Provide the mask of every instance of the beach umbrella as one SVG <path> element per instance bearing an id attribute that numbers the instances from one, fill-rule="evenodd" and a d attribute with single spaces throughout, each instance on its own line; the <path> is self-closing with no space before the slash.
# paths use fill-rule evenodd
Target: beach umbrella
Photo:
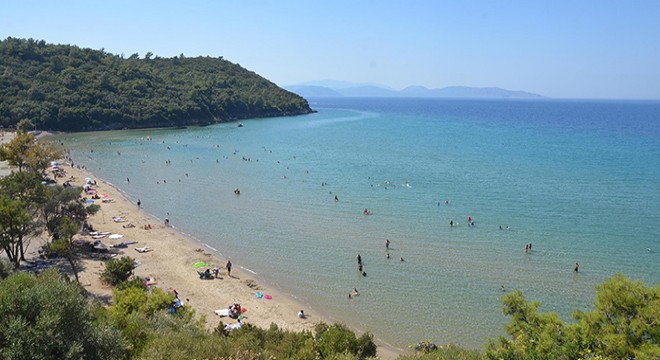
<path id="1" fill-rule="evenodd" d="M 85 177 L 85 182 L 91 184 L 93 181 L 93 179 L 88 177 L 86 179 Z"/>
<path id="2" fill-rule="evenodd" d="M 207 264 L 203 261 L 200 261 L 196 262 L 193 266 L 194 269 L 198 269 L 199 268 L 207 266 L 205 265 Z"/>

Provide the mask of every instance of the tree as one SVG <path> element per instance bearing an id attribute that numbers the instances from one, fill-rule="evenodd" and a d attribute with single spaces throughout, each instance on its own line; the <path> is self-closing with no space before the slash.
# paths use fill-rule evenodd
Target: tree
<path id="1" fill-rule="evenodd" d="M 53 145 L 48 143 L 34 142 L 27 150 L 25 154 L 25 160 L 24 160 L 26 169 L 31 172 L 42 177 L 46 175 L 45 172 L 49 168 L 52 161 L 63 157 L 62 151 Z"/>
<path id="2" fill-rule="evenodd" d="M 111 259 L 105 263 L 105 269 L 101 275 L 101 278 L 104 282 L 114 286 L 128 280 L 132 273 L 135 268 L 135 260 L 129 257 L 125 256 L 118 260 Z"/>
<path id="3" fill-rule="evenodd" d="M 641 281 L 631 281 L 621 274 L 617 274 L 598 287 L 596 298 L 596 309 L 588 313 L 577 311 L 574 315 L 578 322 L 580 339 L 582 346 L 607 358 L 630 359 L 660 359 L 660 285 L 653 288 L 646 287 Z"/>
<path id="4" fill-rule="evenodd" d="M 596 309 L 590 312 L 575 311 L 574 317 L 579 321 L 575 324 L 564 325 L 555 313 L 537 314 L 538 302 L 527 303 L 519 290 L 505 295 L 502 299 L 504 313 L 513 317 L 505 329 L 511 338 L 500 337 L 495 341 L 491 340 L 487 346 L 486 356 L 490 359 L 571 359 L 597 357 L 619 359 L 660 359 L 660 285 L 650 289 L 639 282 L 631 281 L 619 273 L 597 288 Z"/>
<path id="5" fill-rule="evenodd" d="M 28 243 L 26 241 L 27 236 L 34 232 L 35 227 L 23 201 L 13 199 L 3 194 L 0 197 L 0 247 L 7 255 L 11 263 L 16 267 L 18 267 L 23 256 L 25 247 Z"/>
<path id="6" fill-rule="evenodd" d="M 79 282 L 78 270 L 77 265 L 79 249 L 73 241 L 73 237 L 78 231 L 78 224 L 66 215 L 60 222 L 57 230 L 59 235 L 58 239 L 54 241 L 50 244 L 50 252 L 56 252 L 66 258 L 70 265 L 74 274 L 76 281 Z"/>
<path id="7" fill-rule="evenodd" d="M 17 133 L 26 133 L 29 131 L 33 130 L 35 126 L 33 122 L 28 119 L 22 119 L 17 123 L 16 127 Z"/>
<path id="8" fill-rule="evenodd" d="M 80 197 L 83 189 L 80 187 L 64 187 L 58 184 L 57 186 L 47 187 L 45 200 L 40 206 L 40 214 L 46 226 L 46 228 L 52 240 L 57 240 L 60 236 L 59 232 L 61 223 L 65 217 L 77 224 L 79 229 L 87 217 L 96 213 L 101 208 L 94 204 L 86 207 Z"/>
<path id="9" fill-rule="evenodd" d="M 90 307 L 78 284 L 66 281 L 56 270 L 47 270 L 38 276 L 24 272 L 14 273 L 0 283 L 0 358 L 20 360 L 37 359 L 118 359 L 124 357 L 126 346 L 119 332 L 105 322 L 99 321 L 92 316 Z"/>
<path id="10" fill-rule="evenodd" d="M 10 166 L 18 167 L 18 171 L 22 171 L 26 163 L 26 155 L 29 149 L 33 144 L 35 140 L 34 136 L 28 133 L 19 132 L 10 142 L 0 145 L 0 160 L 7 161 Z"/>
<path id="11" fill-rule="evenodd" d="M 37 232 L 41 223 L 38 216 L 38 204 L 44 202 L 46 188 L 34 174 L 23 172 L 14 172 L 0 179 L 0 198 L 7 199 L 2 203 L 8 208 L 0 216 L 1 228 L 11 230 L 7 232 L 2 231 L 3 243 L 9 247 L 4 249 L 9 253 L 19 254 L 13 258 L 13 263 L 17 266 L 20 262 L 25 260 L 25 249 L 29 246 L 30 236 Z M 29 221 L 24 217 L 25 213 L 29 217 Z M 21 209 L 15 209 L 16 205 Z M 14 210 L 12 212 L 12 203 Z"/>

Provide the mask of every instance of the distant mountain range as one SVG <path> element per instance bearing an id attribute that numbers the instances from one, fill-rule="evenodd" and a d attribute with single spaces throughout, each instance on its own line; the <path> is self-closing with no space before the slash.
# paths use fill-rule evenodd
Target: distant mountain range
<path id="1" fill-rule="evenodd" d="M 303 83 L 295 85 L 285 86 L 283 87 L 290 91 L 306 98 L 331 97 L 404 97 L 427 98 L 455 98 L 478 99 L 540 99 L 545 98 L 544 96 L 523 91 L 515 91 L 494 87 L 473 87 L 455 86 L 431 89 L 421 86 L 412 86 L 399 90 L 392 89 L 378 84 L 362 84 L 330 80 L 322 80 Z"/>

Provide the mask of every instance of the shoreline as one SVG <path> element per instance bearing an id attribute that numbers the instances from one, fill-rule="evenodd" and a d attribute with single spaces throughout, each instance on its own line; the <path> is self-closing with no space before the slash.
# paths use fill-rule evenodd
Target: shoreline
<path id="1" fill-rule="evenodd" d="M 312 331 L 318 322 L 337 323 L 330 315 L 305 303 L 293 294 L 287 294 L 278 287 L 268 283 L 256 273 L 249 269 L 234 265 L 231 277 L 226 276 L 225 262 L 233 257 L 171 226 L 165 226 L 161 219 L 138 207 L 120 187 L 96 176 L 91 170 L 65 167 L 66 177 L 74 176 L 76 180 L 70 182 L 76 186 L 82 186 L 87 176 L 97 181 L 97 194 L 107 194 L 111 202 L 96 201 L 102 209 L 88 221 L 97 230 L 124 235 L 121 239 L 111 240 L 104 238 L 100 240 L 111 248 L 117 257 L 129 256 L 141 263 L 134 271 L 135 276 L 153 279 L 157 286 L 166 291 L 177 290 L 181 299 L 195 308 L 198 317 L 206 317 L 207 329 L 215 328 L 220 322 L 231 323 L 236 321 L 229 318 L 216 316 L 215 310 L 227 308 L 230 304 L 237 303 L 249 310 L 244 315 L 244 321 L 266 329 L 273 323 L 281 328 L 294 331 Z M 111 287 L 100 283 L 99 277 L 104 262 L 99 259 L 82 259 L 80 272 L 81 282 L 92 295 L 108 304 L 111 298 Z M 220 267 L 219 279 L 201 280 L 192 267 L 199 260 Z M 405 353 L 404 349 L 394 347 L 373 336 L 378 348 L 378 357 L 384 359 L 393 359 Z M 138 241 L 124 249 L 115 249 L 111 246 L 126 241 Z M 258 299 L 254 294 L 258 291 L 272 296 L 272 300 Z M 153 250 L 142 254 L 133 249 L 146 247 Z M 305 319 L 298 318 L 297 313 L 302 308 L 307 315 Z M 355 327 L 343 324 L 359 335 L 363 332 Z M 118 223 L 112 220 L 116 215 L 127 221 Z M 78 236 L 92 242 L 91 236 Z M 123 228 L 128 223 L 136 226 L 132 228 Z M 146 224 L 151 224 L 151 230 L 143 229 Z M 50 134 L 41 134 L 41 138 Z"/>

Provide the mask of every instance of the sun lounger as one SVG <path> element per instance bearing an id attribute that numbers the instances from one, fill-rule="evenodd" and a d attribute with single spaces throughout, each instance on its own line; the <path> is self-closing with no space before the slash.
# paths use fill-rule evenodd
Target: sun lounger
<path id="1" fill-rule="evenodd" d="M 116 216 L 117 217 L 113 217 L 113 221 L 116 223 L 125 222 L 126 220 L 124 218 Z"/>
<path id="2" fill-rule="evenodd" d="M 135 248 L 136 251 L 141 253 L 145 253 L 148 252 L 153 251 L 153 249 L 146 247 L 141 247 L 139 248 Z"/>

